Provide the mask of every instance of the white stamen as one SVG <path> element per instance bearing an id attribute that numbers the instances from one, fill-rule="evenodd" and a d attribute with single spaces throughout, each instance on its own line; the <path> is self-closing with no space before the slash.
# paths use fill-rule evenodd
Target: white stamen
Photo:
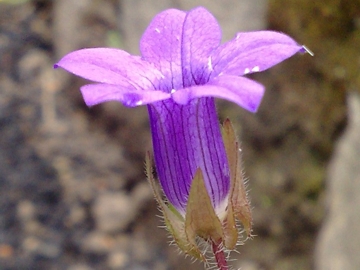
<path id="1" fill-rule="evenodd" d="M 213 71 L 212 60 L 210 56 L 208 59 L 208 67 L 210 71 Z"/>
<path id="2" fill-rule="evenodd" d="M 314 53 L 306 46 L 304 45 L 302 46 L 304 50 L 312 56 L 314 56 Z"/>
<path id="3" fill-rule="evenodd" d="M 249 68 L 245 68 L 244 73 L 244 74 L 248 74 L 250 71 L 250 69 Z"/>
<path id="4" fill-rule="evenodd" d="M 144 102 L 140 100 L 135 103 L 138 107 L 139 106 L 143 104 L 143 103 Z"/>
<path id="5" fill-rule="evenodd" d="M 157 28 L 155 28 L 155 31 L 158 33 L 160 33 L 160 30 Z"/>
<path id="6" fill-rule="evenodd" d="M 236 33 L 236 38 L 234 39 L 238 40 L 240 37 L 240 33 L 238 33 L 237 35 Z"/>
<path id="7" fill-rule="evenodd" d="M 175 93 L 176 91 L 177 90 L 173 89 L 171 90 L 171 94 Z"/>
<path id="8" fill-rule="evenodd" d="M 256 66 L 252 68 L 252 72 L 259 72 L 260 70 L 259 66 Z"/>

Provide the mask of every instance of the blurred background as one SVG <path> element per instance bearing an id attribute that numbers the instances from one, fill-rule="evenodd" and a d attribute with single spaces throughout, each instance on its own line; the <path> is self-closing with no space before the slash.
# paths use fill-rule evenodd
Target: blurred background
<path id="1" fill-rule="evenodd" d="M 73 50 L 86 47 L 118 47 L 137 54 L 139 38 L 154 15 L 169 7 L 188 10 L 199 5 L 204 6 L 216 16 L 222 28 L 224 41 L 231 39 L 239 31 L 270 29 L 285 32 L 302 44 L 306 44 L 316 55 L 297 55 L 266 72 L 250 76 L 266 85 L 267 90 L 258 114 L 251 114 L 228 102 L 218 101 L 220 119 L 229 117 L 235 125 L 242 143 L 243 162 L 253 209 L 255 238 L 238 247 L 238 253 L 232 253 L 233 269 L 252 270 L 293 270 L 297 269 L 336 270 L 360 269 L 360 20 L 360 0 L 224 0 L 220 1 L 138 0 L 0 0 L 0 269 L 67 269 L 71 270 L 122 269 L 140 270 L 203 269 L 201 264 L 179 255 L 176 247 L 168 245 L 169 239 L 161 221 L 156 204 L 144 175 L 144 154 L 152 147 L 146 108 L 130 109 L 112 101 L 89 109 L 83 103 L 79 90 L 84 81 L 61 70 L 53 70 L 52 66 L 60 57 Z"/>

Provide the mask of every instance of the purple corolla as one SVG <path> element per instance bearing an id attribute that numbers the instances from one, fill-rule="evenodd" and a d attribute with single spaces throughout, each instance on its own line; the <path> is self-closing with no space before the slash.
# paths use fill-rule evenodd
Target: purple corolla
<path id="1" fill-rule="evenodd" d="M 156 16 L 147 28 L 140 41 L 141 56 L 133 56 L 120 49 L 102 48 L 83 49 L 69 53 L 55 65 L 84 78 L 97 82 L 80 87 L 85 103 L 89 106 L 112 100 L 118 101 L 129 107 L 147 105 L 150 118 L 155 163 L 161 186 L 171 208 L 171 213 L 176 212 L 176 217 L 186 224 L 178 230 L 173 228 L 179 234 L 186 228 L 187 210 L 195 208 L 189 202 L 194 179 L 201 179 L 199 187 L 204 186 L 209 202 L 221 224 L 225 218 L 233 188 L 231 167 L 234 160 L 229 160 L 229 154 L 219 124 L 214 103 L 214 97 L 231 101 L 251 112 L 256 112 L 264 93 L 264 88 L 261 84 L 242 76 L 250 73 L 262 71 L 305 49 L 288 36 L 278 32 L 266 31 L 239 33 L 231 41 L 221 44 L 221 32 L 218 22 L 206 9 L 200 7 L 187 12 L 174 9 L 165 10 Z M 202 235 L 197 230 L 196 235 L 206 238 L 207 234 Z M 190 234 L 185 230 L 185 241 Z M 221 238 L 226 238 L 223 231 Z M 193 247 L 187 250 L 190 254 Z"/>

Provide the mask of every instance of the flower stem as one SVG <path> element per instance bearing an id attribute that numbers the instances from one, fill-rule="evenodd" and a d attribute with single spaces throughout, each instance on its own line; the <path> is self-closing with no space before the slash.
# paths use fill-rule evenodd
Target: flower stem
<path id="1" fill-rule="evenodd" d="M 227 270 L 229 269 L 227 263 L 225 254 L 222 248 L 220 247 L 221 243 L 215 243 L 213 240 L 212 243 L 212 247 L 216 262 L 219 270 Z"/>

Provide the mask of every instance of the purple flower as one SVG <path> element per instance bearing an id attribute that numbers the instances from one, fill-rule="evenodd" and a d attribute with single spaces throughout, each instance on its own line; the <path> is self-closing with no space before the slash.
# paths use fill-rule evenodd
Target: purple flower
<path id="1" fill-rule="evenodd" d="M 200 7 L 187 12 L 174 9 L 165 10 L 156 16 L 147 28 L 140 41 L 141 56 L 133 56 L 122 50 L 105 48 L 84 49 L 70 53 L 60 60 L 54 67 L 61 67 L 77 75 L 98 83 L 82 86 L 81 91 L 85 102 L 89 106 L 111 100 L 119 101 L 130 107 L 144 105 L 148 106 L 156 167 L 161 186 L 168 200 L 184 218 L 192 182 L 198 169 L 201 170 L 203 180 L 213 208 L 218 216 L 227 209 L 230 186 L 230 167 L 214 104 L 215 97 L 231 101 L 252 112 L 257 110 L 264 93 L 264 88 L 261 84 L 242 76 L 247 74 L 265 70 L 300 51 L 304 53 L 304 48 L 289 37 L 281 33 L 266 31 L 239 33 L 229 42 L 220 45 L 221 31 L 216 19 L 205 9 Z"/>

